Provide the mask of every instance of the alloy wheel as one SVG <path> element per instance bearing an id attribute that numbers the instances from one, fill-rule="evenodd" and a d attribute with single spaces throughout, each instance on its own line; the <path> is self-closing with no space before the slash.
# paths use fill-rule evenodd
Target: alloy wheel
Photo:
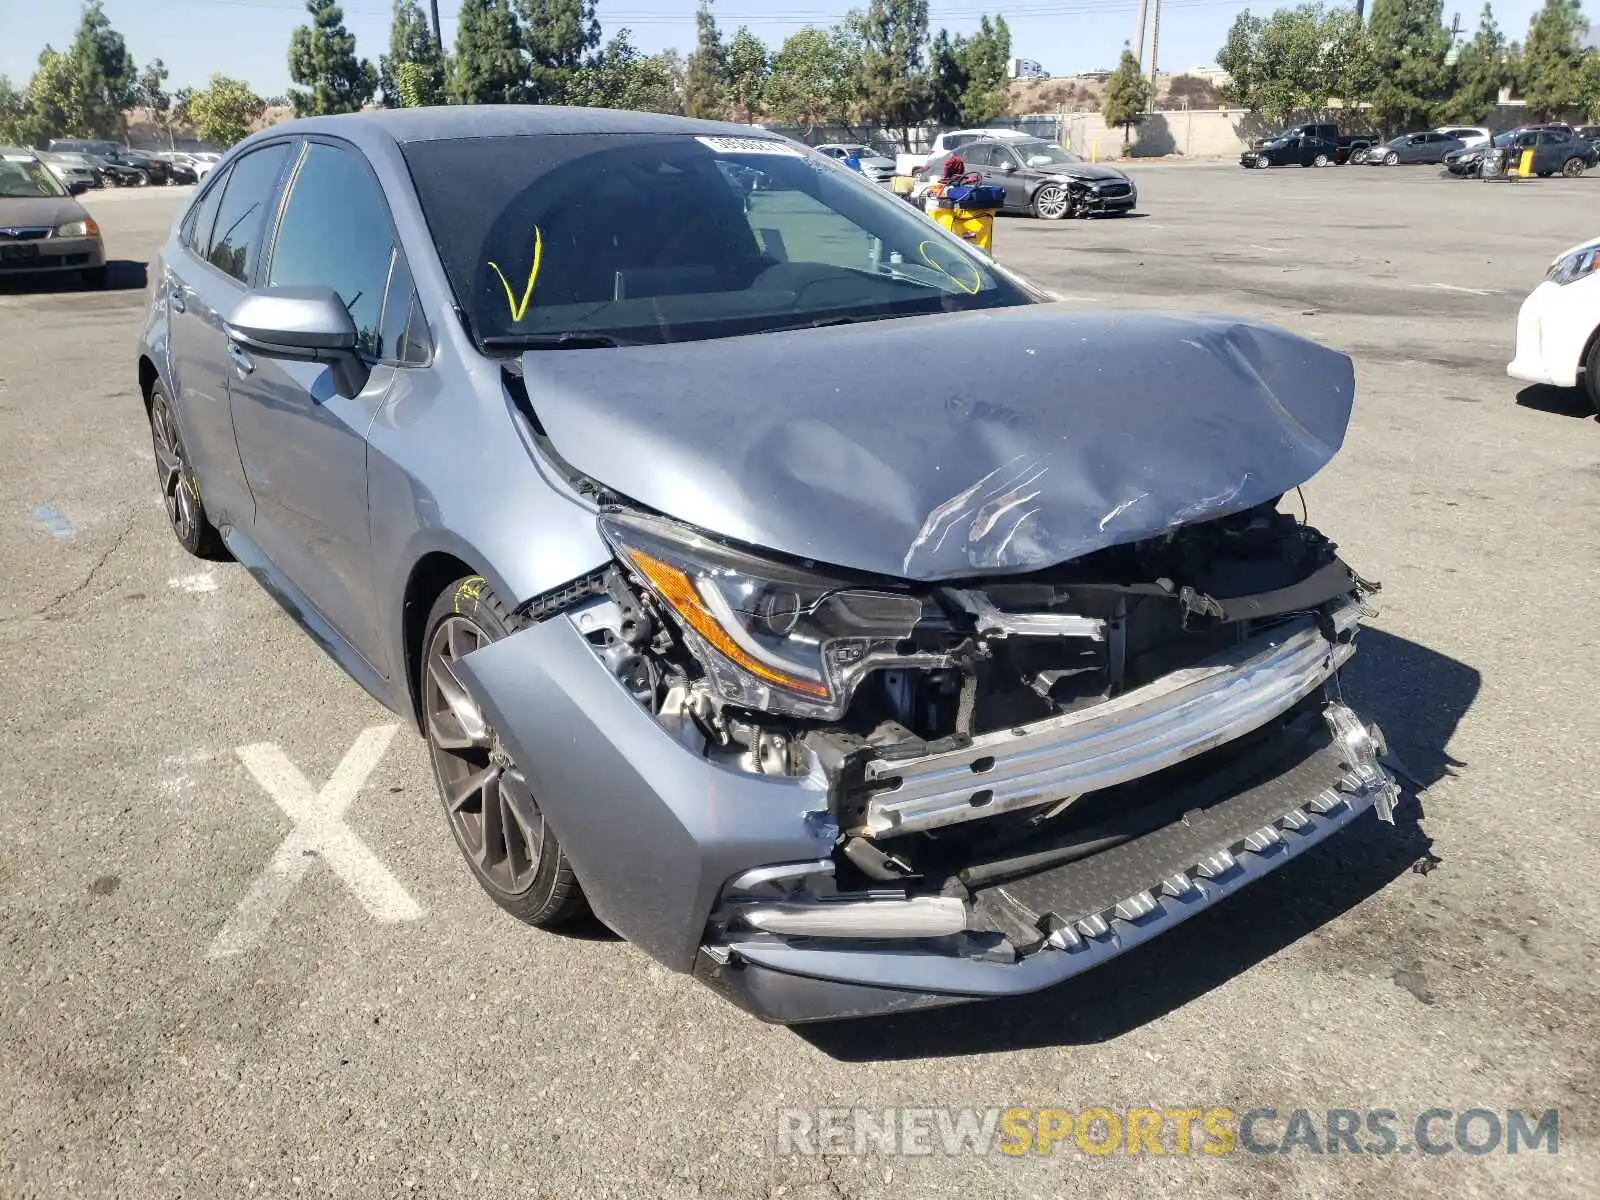
<path id="1" fill-rule="evenodd" d="M 157 393 L 152 400 L 150 420 L 157 476 L 169 520 L 180 540 L 189 543 L 196 535 L 200 519 L 198 489 L 186 459 L 182 441 L 165 395 Z"/>
<path id="2" fill-rule="evenodd" d="M 1562 174 L 1567 177 L 1572 178 L 1582 177 L 1586 166 L 1582 159 L 1574 157 L 1563 163 Z"/>
<path id="3" fill-rule="evenodd" d="M 525 777 L 512 760 L 455 673 L 454 663 L 492 640 L 484 630 L 464 616 L 450 615 L 439 622 L 429 643 L 425 659 L 424 712 L 430 752 L 450 822 L 459 841 L 483 879 L 509 897 L 526 892 L 535 882 L 545 841 L 545 824 Z"/>
<path id="4" fill-rule="evenodd" d="M 1038 216 L 1045 219 L 1059 219 L 1066 215 L 1069 205 L 1068 197 L 1064 189 L 1053 185 L 1047 185 L 1036 194 L 1034 204 Z"/>

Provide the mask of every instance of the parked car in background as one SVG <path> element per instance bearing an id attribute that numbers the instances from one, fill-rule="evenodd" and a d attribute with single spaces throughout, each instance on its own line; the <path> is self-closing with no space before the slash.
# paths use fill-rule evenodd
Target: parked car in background
<path id="1" fill-rule="evenodd" d="M 183 152 L 166 151 L 154 153 L 154 157 L 165 163 L 170 174 L 168 182 L 175 184 L 195 184 L 198 180 L 199 176 L 191 160 Z"/>
<path id="2" fill-rule="evenodd" d="M 36 155 L 70 191 L 74 184 L 81 184 L 86 190 L 104 186 L 101 176 L 94 166 L 81 156 L 40 151 Z"/>
<path id="3" fill-rule="evenodd" d="M 1446 126 L 1437 128 L 1433 131 L 1456 139 L 1466 148 L 1485 145 L 1491 141 L 1493 135 L 1491 130 L 1485 127 L 1459 126 Z"/>
<path id="4" fill-rule="evenodd" d="M 1600 237 L 1562 251 L 1552 262 L 1544 279 L 1524 301 L 1518 315 L 1515 356 L 1507 367 L 1507 374 L 1515 379 L 1561 387 L 1583 386 L 1590 406 L 1600 414 Z"/>
<path id="5" fill-rule="evenodd" d="M 829 143 L 814 147 L 818 152 L 842 162 L 848 159 L 853 152 L 861 165 L 861 173 L 876 183 L 885 183 L 892 178 L 895 172 L 895 159 L 868 145 L 859 143 Z"/>
<path id="6" fill-rule="evenodd" d="M 107 281 L 104 248 L 98 225 L 73 196 L 86 188 L 82 183 L 65 187 L 55 173 L 27 149 L 0 147 L 0 278 L 16 274 L 75 272 L 90 286 L 104 287 Z"/>
<path id="7" fill-rule="evenodd" d="M 983 139 L 966 142 L 951 153 L 961 158 L 969 173 L 978 174 L 984 183 L 1003 187 L 1006 196 L 1005 211 L 1027 213 L 1045 220 L 1130 213 L 1137 205 L 1137 190 L 1131 178 L 1115 167 L 1092 163 L 1043 139 Z M 930 181 L 939 179 L 948 153 L 932 161 L 924 170 Z"/>
<path id="8" fill-rule="evenodd" d="M 1270 144 L 1294 142 L 1303 145 L 1310 143 L 1326 143 L 1318 148 L 1318 152 L 1327 152 L 1331 164 L 1340 165 L 1351 161 L 1360 162 L 1368 147 L 1376 143 L 1378 139 L 1376 134 L 1366 132 L 1346 133 L 1334 122 L 1315 122 L 1296 125 L 1257 142 L 1257 148 Z M 1309 161 L 1299 165 L 1313 166 L 1317 163 Z M 1274 162 L 1264 165 L 1282 165 Z"/>
<path id="9" fill-rule="evenodd" d="M 1533 126 L 1515 129 L 1496 135 L 1488 146 L 1470 147 L 1447 154 L 1443 163 L 1447 173 L 1461 177 L 1474 177 L 1480 174 L 1483 161 L 1490 147 L 1505 150 L 1507 170 L 1518 169 L 1525 151 L 1533 151 L 1533 173 L 1540 176 L 1561 175 L 1578 178 L 1588 169 L 1600 164 L 1600 146 L 1579 137 L 1567 126 Z"/>
<path id="10" fill-rule="evenodd" d="M 1576 136 L 1600 147 L 1600 125 L 1584 125 L 1576 128 L 1574 132 Z"/>
<path id="11" fill-rule="evenodd" d="M 136 365 L 164 510 L 186 550 L 235 557 L 353 678 L 421 733 L 463 867 L 516 920 L 552 928 L 588 910 L 646 954 L 774 1022 L 860 1017 L 1038 991 L 1093 968 L 1228 898 L 1230 917 L 1199 934 L 1198 953 L 1319 881 L 1303 871 L 1249 909 L 1249 885 L 1355 822 L 1392 821 L 1399 790 L 1380 759 L 1385 742 L 1339 691 L 1372 593 L 1327 538 L 1277 503 L 1334 459 L 1356 398 L 1350 358 L 1277 327 L 1229 317 L 1073 311 L 855 174 L 749 127 L 635 112 L 487 104 L 324 117 L 278 125 L 242 141 L 179 215 L 155 258 Z M 515 963 L 526 951 L 501 924 L 484 931 Z M 750 194 L 729 171 L 766 176 Z M 907 363 L 938 380 L 907 386 Z"/>
<path id="12" fill-rule="evenodd" d="M 140 187 L 147 186 L 151 183 L 149 173 L 139 167 L 115 157 L 100 155 L 84 152 L 83 156 L 93 165 L 107 185 L 118 187 Z"/>
<path id="13" fill-rule="evenodd" d="M 116 161 L 143 171 L 152 185 L 166 185 L 174 182 L 172 168 L 173 164 L 153 153 L 126 148 L 122 148 L 109 157 Z"/>
<path id="14" fill-rule="evenodd" d="M 1240 155 L 1240 165 L 1246 168 L 1263 169 L 1277 166 L 1326 167 L 1336 164 L 1339 149 L 1335 142 L 1325 138 L 1295 133 L 1289 133 L 1260 142 Z"/>
<path id="15" fill-rule="evenodd" d="M 107 139 L 69 139 L 51 139 L 48 148 L 51 152 L 86 154 L 98 157 L 114 155 L 124 148 L 120 142 Z"/>
<path id="16" fill-rule="evenodd" d="M 981 138 L 996 140 L 1038 140 L 1035 136 L 1018 130 L 1005 128 L 978 128 L 942 132 L 935 138 L 927 154 L 907 154 L 901 153 L 896 155 L 896 174 L 914 176 L 919 168 L 924 168 L 965 144 Z"/>
<path id="17" fill-rule="evenodd" d="M 1448 154 L 1464 148 L 1460 140 L 1435 131 L 1424 131 L 1400 135 L 1370 149 L 1366 159 L 1366 165 L 1391 166 L 1406 164 L 1441 164 Z"/>

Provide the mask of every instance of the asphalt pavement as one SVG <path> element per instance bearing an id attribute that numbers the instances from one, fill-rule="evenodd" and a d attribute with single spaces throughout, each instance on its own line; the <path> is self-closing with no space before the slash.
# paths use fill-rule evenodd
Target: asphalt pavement
<path id="1" fill-rule="evenodd" d="M 1395 830 L 1368 819 L 1229 902 L 1102 969 L 1038 996 L 888 1020 L 800 1029 L 765 1026 L 593 926 L 559 937 L 523 929 L 481 896 L 450 839 L 419 740 L 342 675 L 240 567 L 188 559 L 164 523 L 134 366 L 148 262 L 182 200 L 164 190 L 91 195 L 113 261 L 112 291 L 0 286 L 0 1196 L 1141 1197 L 1173 1191 L 1248 1196 L 1592 1196 L 1600 1173 L 1596 983 L 1600 646 L 1594 616 L 1600 531 L 1600 427 L 1574 395 L 1507 380 L 1517 306 L 1559 249 L 1600 232 L 1600 179 L 1482 183 L 1441 180 L 1428 168 L 1248 171 L 1214 165 L 1139 171 L 1142 216 L 1090 222 L 999 221 L 996 255 L 1080 306 L 1229 312 L 1270 320 L 1350 353 L 1358 364 L 1358 406 L 1343 454 L 1303 491 L 1310 517 L 1383 592 L 1345 688 L 1383 727 L 1411 782 Z M 1274 1109 L 1256 1140 L 1275 1146 L 1295 1109 L 1395 1109 L 1403 1125 L 1425 1109 L 1559 1112 L 1556 1152 L 1283 1152 L 1090 1154 L 1069 1136 L 1050 1154 L 813 1154 L 780 1136 L 784 1113 L 838 1107 L 885 1108 Z M 906 364 L 911 388 L 930 366 Z"/>

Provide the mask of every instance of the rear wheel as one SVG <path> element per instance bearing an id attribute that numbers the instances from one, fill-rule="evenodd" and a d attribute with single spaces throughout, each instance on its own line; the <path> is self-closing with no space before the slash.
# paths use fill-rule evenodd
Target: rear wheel
<path id="1" fill-rule="evenodd" d="M 1322 168 L 1327 167 L 1330 163 L 1329 157 L 1325 154 L 1317 154 L 1314 158 L 1311 165 L 1316 168 Z"/>
<path id="2" fill-rule="evenodd" d="M 1051 220 L 1060 220 L 1069 214 L 1071 207 L 1069 196 L 1066 189 L 1056 184 L 1046 184 L 1035 192 L 1031 205 L 1034 216 L 1040 219 Z"/>
<path id="3" fill-rule="evenodd" d="M 149 186 L 150 178 L 146 171 L 140 170 L 135 173 L 133 182 L 134 186 L 141 187 Z"/>
<path id="4" fill-rule="evenodd" d="M 1582 176 L 1585 170 L 1585 161 L 1580 157 L 1575 156 L 1566 160 L 1561 169 L 1561 173 L 1568 178 L 1576 178 Z"/>
<path id="5" fill-rule="evenodd" d="M 176 537 L 189 553 L 204 559 L 225 559 L 227 555 L 220 533 L 210 521 L 202 500 L 198 481 L 189 462 L 164 384 L 158 381 L 152 387 L 149 414 L 157 476 L 170 525 Z"/>
<path id="6" fill-rule="evenodd" d="M 440 595 L 429 616 L 422 663 L 423 726 L 450 829 L 477 881 L 495 903 L 522 922 L 544 928 L 557 926 L 587 910 L 579 883 L 554 834 L 545 821 L 527 779 L 460 681 L 454 666 L 461 657 L 511 634 L 516 621 L 480 575 L 460 579 Z"/>

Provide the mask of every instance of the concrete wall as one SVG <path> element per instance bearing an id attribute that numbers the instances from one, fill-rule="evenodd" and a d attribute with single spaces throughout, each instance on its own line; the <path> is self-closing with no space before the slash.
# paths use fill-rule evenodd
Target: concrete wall
<path id="1" fill-rule="evenodd" d="M 1254 116 L 1245 110 L 1195 110 L 1191 109 L 1151 113 L 1134 131 L 1132 158 L 1177 155 L 1189 157 L 1236 156 L 1259 134 Z M 1123 131 L 1119 128 L 1108 128 L 1098 112 L 1066 115 L 1061 142 L 1077 153 L 1102 160 L 1121 157 Z"/>

